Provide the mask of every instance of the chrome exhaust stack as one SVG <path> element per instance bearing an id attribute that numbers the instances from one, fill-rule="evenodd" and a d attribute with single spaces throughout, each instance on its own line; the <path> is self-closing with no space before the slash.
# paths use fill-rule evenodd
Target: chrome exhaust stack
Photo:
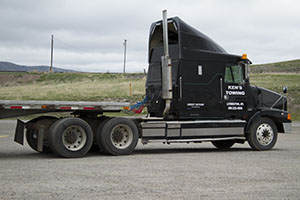
<path id="1" fill-rule="evenodd" d="M 166 118 L 169 114 L 170 109 L 172 100 L 172 69 L 171 60 L 169 56 L 168 36 L 168 25 L 167 14 L 167 10 L 163 10 L 163 23 L 162 21 L 163 29 L 163 36 L 164 52 L 164 56 L 161 57 L 162 69 L 162 97 L 165 101 L 165 107 L 163 113 L 163 117 Z"/>

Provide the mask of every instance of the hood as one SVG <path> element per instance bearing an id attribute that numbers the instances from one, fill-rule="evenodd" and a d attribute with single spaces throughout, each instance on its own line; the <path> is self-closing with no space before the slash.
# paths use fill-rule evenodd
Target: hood
<path id="1" fill-rule="evenodd" d="M 287 98 L 284 96 L 276 92 L 269 90 L 265 88 L 260 87 L 256 87 L 259 89 L 260 93 L 260 97 L 261 107 L 275 108 L 278 109 L 283 110 L 287 110 Z"/>

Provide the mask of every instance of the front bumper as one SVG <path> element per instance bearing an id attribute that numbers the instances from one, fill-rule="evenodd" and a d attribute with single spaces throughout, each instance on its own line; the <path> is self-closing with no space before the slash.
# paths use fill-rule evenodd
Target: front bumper
<path id="1" fill-rule="evenodd" d="M 284 128 L 283 133 L 292 133 L 292 123 L 282 123 L 283 125 L 283 130 Z"/>

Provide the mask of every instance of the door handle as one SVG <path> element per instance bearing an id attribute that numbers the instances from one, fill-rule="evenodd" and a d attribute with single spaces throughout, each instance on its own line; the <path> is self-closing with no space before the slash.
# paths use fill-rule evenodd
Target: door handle
<path id="1" fill-rule="evenodd" d="M 224 100 L 223 99 L 223 79 L 221 76 L 220 81 L 220 101 Z"/>
<path id="2" fill-rule="evenodd" d="M 179 95 L 181 101 L 182 99 L 182 76 L 180 76 L 179 79 Z"/>

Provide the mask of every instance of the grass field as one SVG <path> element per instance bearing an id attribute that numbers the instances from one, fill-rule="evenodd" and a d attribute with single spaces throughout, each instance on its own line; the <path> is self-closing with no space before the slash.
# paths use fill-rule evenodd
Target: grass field
<path id="1" fill-rule="evenodd" d="M 251 65 L 250 68 L 252 73 L 300 73 L 300 60 L 289 60 L 291 61 L 286 61 L 273 63 L 269 63 L 256 65 Z"/>
<path id="2" fill-rule="evenodd" d="M 282 93 L 283 86 L 287 86 L 288 88 L 288 92 L 286 95 L 288 99 L 288 109 L 292 114 L 292 119 L 295 120 L 299 121 L 300 119 L 300 74 L 296 73 L 281 74 L 263 73 L 265 74 L 258 73 L 260 74 L 251 74 L 250 79 L 251 79 L 250 84 L 255 85 L 269 89 L 279 93 Z"/>
<path id="3" fill-rule="evenodd" d="M 146 77 L 142 74 L 127 74 L 91 73 L 26 73 L 22 72 L 18 73 L 14 72 L 2 72 L 0 75 L 0 99 L 5 100 L 59 100 L 82 101 L 119 101 L 123 102 L 128 101 L 132 103 L 143 99 L 145 92 L 145 83 Z M 281 93 L 283 85 L 288 87 L 289 110 L 292 112 L 292 118 L 295 120 L 300 120 L 300 74 L 296 73 L 287 73 L 283 74 L 273 73 L 251 73 L 251 84 L 263 87 Z M 131 96 L 130 93 L 130 83 L 132 89 Z"/>
<path id="4" fill-rule="evenodd" d="M 122 75 L 124 74 L 92 73 L 14 73 L 0 73 L 0 77 L 4 77 L 9 81 L 7 81 L 1 85 L 0 94 L 0 99 L 5 100 L 51 100 L 90 101 L 128 101 L 133 102 L 142 98 L 144 94 L 145 76 L 142 74 L 130 74 Z M 132 93 L 130 96 L 129 86 L 131 83 Z M 28 80 L 26 83 L 22 81 L 22 77 Z"/>

